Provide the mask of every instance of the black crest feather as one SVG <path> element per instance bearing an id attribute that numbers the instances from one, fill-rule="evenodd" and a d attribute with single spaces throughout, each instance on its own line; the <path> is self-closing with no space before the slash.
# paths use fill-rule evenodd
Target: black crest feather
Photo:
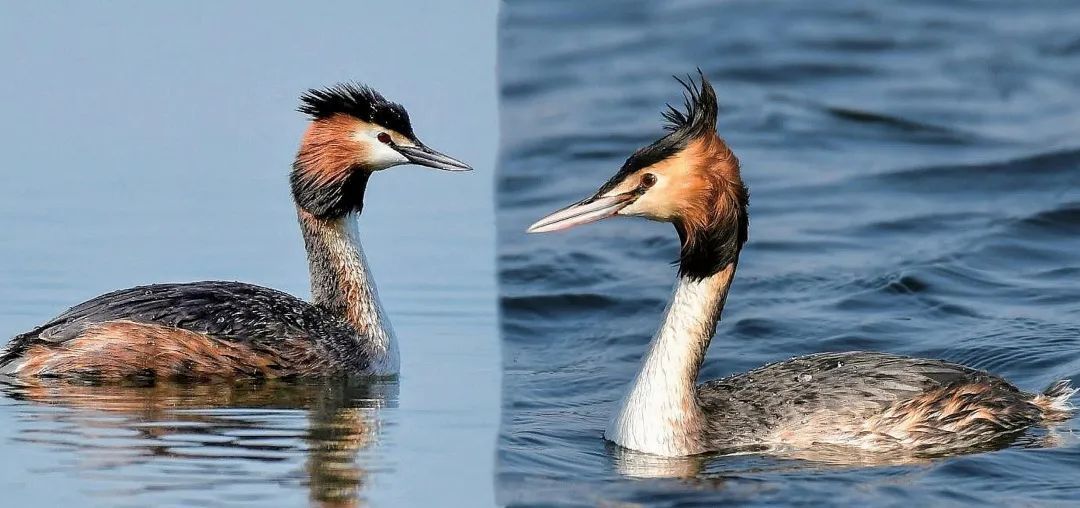
<path id="1" fill-rule="evenodd" d="M 394 130 L 411 139 L 415 137 L 408 114 L 403 106 L 388 100 L 373 88 L 357 83 L 341 83 L 322 89 L 310 89 L 300 97 L 301 104 L 298 108 L 299 112 L 309 115 L 314 119 L 324 119 L 336 114 L 344 114 Z"/>
<path id="2" fill-rule="evenodd" d="M 670 105 L 662 114 L 667 123 L 664 128 L 671 132 L 655 142 L 636 151 L 627 159 L 620 170 L 599 190 L 598 195 L 608 192 L 626 177 L 638 170 L 650 166 L 676 154 L 685 148 L 690 141 L 700 136 L 707 135 L 715 130 L 718 107 L 715 92 L 699 67 L 700 85 L 689 74 L 685 81 L 677 76 L 673 76 L 684 88 L 684 102 L 685 112 Z"/>
<path id="3" fill-rule="evenodd" d="M 661 114 L 668 123 L 664 127 L 673 132 L 691 138 L 709 131 L 715 128 L 718 111 L 717 99 L 713 88 L 699 68 L 700 85 L 694 82 L 693 78 L 688 75 L 686 81 L 677 76 L 673 76 L 684 88 L 684 110 L 680 110 L 668 103 L 666 111 Z"/>

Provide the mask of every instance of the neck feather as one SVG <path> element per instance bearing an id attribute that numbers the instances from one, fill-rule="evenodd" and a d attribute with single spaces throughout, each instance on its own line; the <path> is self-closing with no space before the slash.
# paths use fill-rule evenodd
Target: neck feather
<path id="1" fill-rule="evenodd" d="M 398 369 L 398 355 L 395 335 L 378 298 L 377 290 L 359 241 L 355 213 L 333 218 L 320 218 L 300 208 L 298 212 L 308 256 L 313 303 L 342 318 L 355 329 L 360 346 L 368 353 L 371 363 L 367 368 L 369 374 L 395 374 Z"/>
<path id="2" fill-rule="evenodd" d="M 731 262 L 715 273 L 704 277 L 681 276 L 660 329 L 652 340 L 640 370 L 606 432 L 606 438 L 627 448 L 659 455 L 680 456 L 704 452 L 700 437 L 703 419 L 696 397 L 696 382 L 700 367 L 720 317 L 736 267 L 737 262 Z"/>

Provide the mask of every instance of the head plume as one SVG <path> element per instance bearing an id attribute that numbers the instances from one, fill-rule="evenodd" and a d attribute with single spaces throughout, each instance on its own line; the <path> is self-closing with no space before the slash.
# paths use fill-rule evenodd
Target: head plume
<path id="1" fill-rule="evenodd" d="M 668 104 L 668 109 L 661 114 L 667 122 L 664 127 L 669 133 L 647 146 L 641 148 L 628 157 L 619 171 L 599 190 L 598 195 L 607 192 L 630 174 L 674 156 L 687 148 L 692 141 L 715 135 L 718 106 L 714 90 L 699 68 L 700 86 L 689 74 L 685 81 L 677 76 L 673 76 L 684 88 L 684 111 Z"/>
<path id="2" fill-rule="evenodd" d="M 620 172 L 601 189 L 601 193 L 608 192 L 629 176 L 640 170 L 647 170 L 683 154 L 685 163 L 696 168 L 699 193 L 687 196 L 680 201 L 682 214 L 673 221 L 681 238 L 680 275 L 700 279 L 716 273 L 731 263 L 737 262 L 738 254 L 748 237 L 748 192 L 740 177 L 738 159 L 716 133 L 718 103 L 714 89 L 699 67 L 697 82 L 692 76 L 674 77 L 684 88 L 682 110 L 669 104 L 662 115 L 666 122 L 665 128 L 669 133 L 652 144 L 637 151 L 627 160 Z"/>
<path id="3" fill-rule="evenodd" d="M 668 124 L 664 127 L 672 132 L 669 136 L 680 139 L 683 144 L 698 139 L 705 148 L 701 151 L 709 155 L 701 161 L 713 170 L 707 173 L 712 177 L 710 187 L 718 190 L 711 192 L 714 198 L 700 206 L 704 211 L 686 220 L 676 221 L 675 225 L 681 240 L 680 275 L 695 278 L 702 278 L 722 270 L 726 265 L 737 262 L 739 253 L 748 236 L 748 192 L 739 175 L 739 162 L 723 140 L 716 135 L 718 105 L 715 91 L 698 67 L 700 83 L 695 83 L 690 75 L 685 81 L 676 76 L 676 80 L 684 87 L 684 111 L 669 105 L 663 115 Z"/>
<path id="4" fill-rule="evenodd" d="M 668 109 L 662 114 L 667 123 L 664 127 L 672 132 L 673 137 L 685 139 L 692 139 L 715 131 L 718 112 L 717 99 L 713 88 L 699 68 L 700 84 L 696 83 L 689 74 L 685 81 L 677 76 L 673 76 L 684 88 L 684 111 L 668 104 Z"/>
<path id="5" fill-rule="evenodd" d="M 402 105 L 388 100 L 371 87 L 357 83 L 346 82 L 321 89 L 310 89 L 300 97 L 301 104 L 298 108 L 299 112 L 309 115 L 314 120 L 323 120 L 339 114 L 349 115 L 360 120 L 392 129 L 411 139 L 415 138 L 408 113 Z"/>

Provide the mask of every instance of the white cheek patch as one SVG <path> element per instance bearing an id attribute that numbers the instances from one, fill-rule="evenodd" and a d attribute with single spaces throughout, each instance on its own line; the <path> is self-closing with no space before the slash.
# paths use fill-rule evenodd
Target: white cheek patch
<path id="1" fill-rule="evenodd" d="M 353 135 L 354 139 L 364 145 L 365 156 L 367 165 L 374 170 L 381 170 L 394 166 L 409 163 L 408 159 L 390 146 L 378 140 L 378 134 L 386 131 L 374 129 L 360 129 Z"/>
<path id="2" fill-rule="evenodd" d="M 642 217 L 652 220 L 662 221 L 671 220 L 671 215 L 665 199 L 667 191 L 666 186 L 667 182 L 666 179 L 660 179 L 632 203 L 618 212 L 620 215 Z M 627 188 L 613 193 L 627 192 Z"/>
<path id="3" fill-rule="evenodd" d="M 409 163 L 408 159 L 388 145 L 381 143 L 376 140 L 374 144 L 370 149 L 372 167 L 377 170 L 384 169 L 394 166 Z"/>
<path id="4" fill-rule="evenodd" d="M 647 214 L 646 210 L 642 203 L 640 201 L 636 201 L 618 212 L 619 215 L 632 216 L 646 216 Z"/>

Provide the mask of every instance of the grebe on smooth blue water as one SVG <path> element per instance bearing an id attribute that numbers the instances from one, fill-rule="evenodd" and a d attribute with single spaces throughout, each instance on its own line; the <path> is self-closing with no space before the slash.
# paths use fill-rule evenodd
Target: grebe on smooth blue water
<path id="1" fill-rule="evenodd" d="M 528 232 L 556 231 L 618 215 L 638 216 L 674 224 L 681 241 L 678 282 L 662 323 L 651 342 L 640 369 L 604 434 L 606 439 L 632 450 L 673 457 L 709 452 L 811 450 L 837 447 L 855 452 L 934 454 L 991 446 L 1035 424 L 1066 418 L 1070 412 L 1069 398 L 1076 391 L 1060 380 L 1038 395 L 1024 392 L 998 376 L 949 362 L 873 352 L 820 353 L 795 358 L 722 379 L 696 384 L 699 370 L 721 314 L 748 231 L 748 192 L 741 179 L 738 159 L 716 132 L 717 103 L 713 88 L 702 74 L 700 86 L 680 81 L 687 90 L 686 112 L 671 108 L 664 114 L 670 133 L 636 152 L 594 195 L 535 222 Z"/>
<path id="2" fill-rule="evenodd" d="M 252 377 L 265 378 L 335 375 L 395 375 L 400 367 L 395 334 L 384 312 L 358 238 L 356 220 L 361 212 L 368 178 L 376 171 L 407 163 L 454 171 L 471 169 L 468 165 L 425 146 L 414 134 L 407 111 L 369 87 L 347 83 L 303 94 L 299 111 L 311 116 L 289 178 L 308 257 L 313 301 L 309 303 L 280 291 L 244 283 L 219 281 L 149 285 L 112 292 L 77 305 L 32 331 L 14 337 L 0 353 L 0 373 L 23 376 L 80 377 L 105 380 L 161 378 L 191 380 Z"/>

